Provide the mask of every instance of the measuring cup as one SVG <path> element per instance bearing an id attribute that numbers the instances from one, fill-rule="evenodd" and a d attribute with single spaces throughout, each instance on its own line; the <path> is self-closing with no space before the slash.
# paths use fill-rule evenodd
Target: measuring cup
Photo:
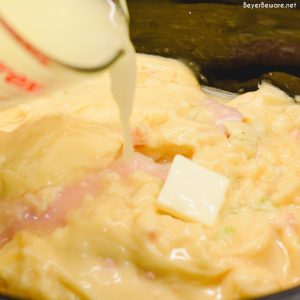
<path id="1" fill-rule="evenodd" d="M 54 89 L 79 79 L 89 74 L 99 72 L 108 67 L 124 54 L 129 40 L 128 33 L 128 13 L 125 1 L 115 2 L 110 0 L 0 0 L 0 100 L 7 100 L 32 94 L 50 89 Z"/>

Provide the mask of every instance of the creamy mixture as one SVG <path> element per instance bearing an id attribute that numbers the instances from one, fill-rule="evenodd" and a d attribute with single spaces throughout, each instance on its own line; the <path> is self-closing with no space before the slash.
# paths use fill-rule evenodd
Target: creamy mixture
<path id="1" fill-rule="evenodd" d="M 112 98 L 109 73 L 65 90 L 12 107 L 3 108 L 0 112 L 0 291 L 7 294 L 20 295 L 28 299 L 94 299 L 150 300 L 159 298 L 166 300 L 229 300 L 269 293 L 300 284 L 300 106 L 278 89 L 264 83 L 258 91 L 241 95 L 226 103 L 209 97 L 202 91 L 192 73 L 178 61 L 138 54 L 136 95 L 131 124 L 131 134 L 136 152 L 131 158 L 120 159 L 123 148 L 123 136 L 117 108 Z M 157 208 L 157 198 L 166 179 L 171 162 L 177 153 L 189 158 L 196 164 L 229 178 L 229 186 L 217 221 L 210 226 L 177 218 Z"/>

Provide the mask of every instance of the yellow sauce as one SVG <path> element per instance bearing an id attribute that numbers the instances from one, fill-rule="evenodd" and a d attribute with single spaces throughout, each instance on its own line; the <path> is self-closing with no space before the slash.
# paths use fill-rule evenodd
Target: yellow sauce
<path id="1" fill-rule="evenodd" d="M 0 249 L 0 291 L 30 299 L 107 299 L 150 300 L 160 298 L 166 300 L 228 300 L 251 297 L 291 287 L 300 284 L 300 250 L 299 246 L 300 218 L 300 107 L 281 91 L 267 84 L 262 85 L 258 91 L 240 95 L 225 104 L 243 114 L 243 121 L 224 121 L 226 132 L 217 126 L 215 116 L 206 104 L 207 95 L 202 91 L 192 73 L 178 61 L 138 54 L 137 63 L 137 86 L 132 118 L 132 131 L 136 150 L 149 156 L 160 162 L 171 161 L 175 154 L 180 153 L 207 168 L 229 178 L 230 184 L 223 208 L 215 225 L 207 228 L 196 222 L 185 222 L 158 211 L 154 203 L 163 183 L 162 179 L 142 170 L 136 170 L 124 177 L 110 167 L 122 152 L 123 142 L 117 108 L 112 100 L 109 73 L 72 87 L 10 108 L 3 108 L 0 113 L 0 164 L 1 192 L 0 213 L 9 207 L 17 207 L 21 198 L 38 211 L 44 211 L 52 203 L 62 187 L 84 179 L 87 174 L 104 169 L 99 178 L 101 185 L 99 193 L 87 195 L 80 206 L 68 212 L 65 225 L 48 232 L 25 229 L 20 231 Z M 0 232 L 7 224 L 1 214 Z M 38 191 L 41 197 L 33 197 Z"/>

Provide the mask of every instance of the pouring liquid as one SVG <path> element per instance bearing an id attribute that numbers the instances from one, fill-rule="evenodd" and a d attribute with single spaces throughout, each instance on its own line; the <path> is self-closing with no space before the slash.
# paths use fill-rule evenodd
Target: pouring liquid
<path id="1" fill-rule="evenodd" d="M 57 88 L 101 71 L 105 67 L 110 66 L 112 92 L 119 109 L 121 123 L 123 128 L 124 142 L 124 155 L 130 155 L 133 151 L 129 124 L 135 87 L 135 51 L 130 41 L 127 18 L 121 8 L 111 0 L 0 0 L 0 20 L 4 26 L 0 26 L 0 98 L 6 99 L 26 96 L 41 86 L 44 91 Z M 20 74 L 18 79 L 25 78 L 27 85 L 33 82 L 35 89 L 24 89 L 24 87 L 7 81 L 7 76 L 11 76 L 11 73 Z M 126 14 L 127 9 L 126 2 L 121 0 L 121 5 Z M 2 70 L 1 66 L 5 66 L 8 75 Z"/>
<path id="2" fill-rule="evenodd" d="M 112 92 L 119 109 L 120 119 L 123 130 L 124 144 L 123 154 L 126 156 L 133 154 L 134 150 L 132 144 L 131 131 L 129 122 L 132 110 L 135 87 L 136 72 L 135 59 L 135 54 L 134 49 L 131 44 L 128 44 L 128 47 L 124 57 L 122 57 L 113 65 L 111 70 Z"/>

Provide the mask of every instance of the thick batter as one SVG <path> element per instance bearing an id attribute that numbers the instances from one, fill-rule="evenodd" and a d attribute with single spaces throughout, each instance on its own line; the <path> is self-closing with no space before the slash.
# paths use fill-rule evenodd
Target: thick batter
<path id="1" fill-rule="evenodd" d="M 22 296 L 27 299 L 60 299 L 150 300 L 159 298 L 166 300 L 229 300 L 269 293 L 300 284 L 300 106 L 278 89 L 263 83 L 258 91 L 239 96 L 225 104 L 212 99 L 202 92 L 192 73 L 179 62 L 152 56 L 138 55 L 137 87 L 131 125 L 136 154 L 130 158 L 120 160 L 123 146 L 123 137 L 117 109 L 110 91 L 110 80 L 107 74 L 60 92 L 11 107 L 6 105 L 0 112 L 0 292 Z M 198 164 L 229 178 L 230 183 L 221 212 L 215 226 L 204 226 L 199 223 L 183 221 L 157 209 L 156 200 L 175 154 L 186 156 Z"/>

